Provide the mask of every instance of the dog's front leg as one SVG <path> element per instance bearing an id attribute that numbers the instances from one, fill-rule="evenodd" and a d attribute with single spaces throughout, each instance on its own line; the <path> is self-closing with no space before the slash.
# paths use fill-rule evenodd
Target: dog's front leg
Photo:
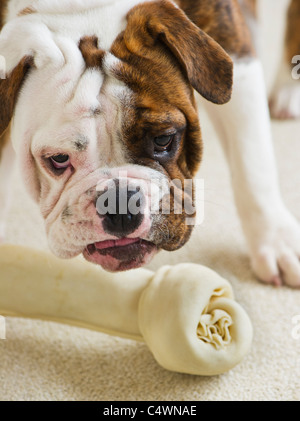
<path id="1" fill-rule="evenodd" d="M 300 43 L 300 33 L 299 29 L 300 17 L 300 0 L 291 0 L 287 13 L 287 18 L 285 44 L 284 54 L 281 60 L 272 94 L 270 100 L 270 108 L 272 117 L 279 119 L 300 119 Z M 284 1 L 281 6 L 284 8 Z"/>
<path id="2" fill-rule="evenodd" d="M 11 184 L 13 166 L 15 158 L 15 153 L 12 146 L 11 142 L 7 142 L 3 148 L 2 153 L 0 159 L 0 243 L 4 241 L 5 237 L 6 225 L 6 221 L 11 201 Z"/>
<path id="3" fill-rule="evenodd" d="M 213 121 L 221 139 L 230 168 L 236 204 L 241 219 L 242 225 L 249 247 L 252 265 L 255 272 L 262 281 L 278 285 L 285 283 L 294 287 L 300 287 L 300 226 L 296 220 L 286 208 L 282 201 L 279 189 L 272 140 L 270 121 L 262 67 L 259 61 L 253 58 L 246 61 L 239 61 L 235 62 L 233 97 L 227 105 L 216 106 L 207 102 L 206 107 L 209 114 Z"/>

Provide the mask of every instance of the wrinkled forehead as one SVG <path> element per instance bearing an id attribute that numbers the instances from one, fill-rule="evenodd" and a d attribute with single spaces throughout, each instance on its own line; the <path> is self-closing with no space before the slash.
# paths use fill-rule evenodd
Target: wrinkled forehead
<path id="1" fill-rule="evenodd" d="M 105 56 L 101 68 L 87 68 L 80 52 L 77 47 L 64 67 L 57 72 L 53 72 L 50 64 L 48 68 L 34 72 L 25 83 L 18 102 L 15 113 L 16 129 L 24 135 L 32 144 L 32 148 L 41 148 L 43 144 L 48 145 L 54 144 L 61 147 L 72 147 L 81 144 L 83 139 L 88 139 L 96 141 L 97 133 L 116 129 L 127 114 L 133 100 L 132 92 L 128 86 L 113 75 L 113 70 L 119 65 L 118 60 L 108 52 Z M 20 140 L 20 136 L 12 136 L 16 143 Z"/>
<path id="2" fill-rule="evenodd" d="M 83 2 L 62 2 L 62 9 L 60 13 L 58 2 L 42 0 L 34 4 L 33 12 L 22 14 L 11 22 L 10 31 L 14 36 L 18 36 L 19 45 L 16 46 L 16 50 L 28 51 L 34 51 L 39 60 L 43 60 L 44 66 L 32 69 L 24 84 L 20 94 L 15 112 L 15 120 L 28 129 L 28 124 L 32 131 L 37 130 L 47 121 L 47 126 L 56 125 L 60 120 L 65 121 L 89 117 L 103 112 L 108 109 L 115 108 L 129 100 L 129 88 L 113 75 L 115 69 L 119 64 L 119 60 L 110 52 L 110 48 L 119 34 L 126 26 L 126 14 L 139 0 L 119 1 L 95 1 L 96 5 L 91 5 L 89 0 L 83 6 Z M 89 69 L 79 47 L 81 38 L 89 34 L 95 36 L 98 41 L 98 47 L 104 52 L 101 64 Z M 58 51 L 64 62 L 63 66 L 53 61 L 51 57 L 56 57 Z M 68 18 L 64 14 L 70 11 Z M 47 39 L 40 39 L 44 34 Z"/>
<path id="3" fill-rule="evenodd" d="M 53 38 L 64 58 L 64 66 L 57 68 L 51 61 L 42 68 L 32 70 L 25 82 L 16 107 L 14 120 L 18 123 L 12 128 L 18 131 L 13 138 L 15 143 L 24 141 L 24 137 L 35 146 L 40 147 L 44 144 L 61 143 L 63 148 L 70 137 L 74 143 L 78 137 L 97 139 L 97 133 L 111 132 L 111 136 L 120 136 L 120 130 L 126 128 L 130 131 L 133 124 L 141 124 L 144 114 L 137 114 L 136 110 L 145 109 L 152 113 L 170 114 L 170 105 L 187 115 L 191 114 L 192 91 L 174 56 L 162 46 L 148 49 L 145 57 L 138 52 L 129 51 L 123 36 L 126 25 L 125 14 L 138 0 L 117 2 L 119 6 L 114 9 L 114 19 L 105 19 L 105 8 L 85 11 L 89 18 L 84 20 L 80 15 L 73 15 L 65 22 L 64 16 L 38 15 L 53 32 Z M 97 40 L 96 53 L 99 60 L 89 63 L 89 54 L 84 57 L 79 41 L 88 33 L 94 34 Z M 29 19 L 28 24 L 33 23 L 37 16 L 33 15 L 23 17 Z M 86 22 L 90 23 L 88 28 L 82 27 Z M 164 118 L 157 118 L 158 125 Z M 124 8 L 119 5 L 125 3 Z M 107 10 L 107 17 L 111 6 Z"/>

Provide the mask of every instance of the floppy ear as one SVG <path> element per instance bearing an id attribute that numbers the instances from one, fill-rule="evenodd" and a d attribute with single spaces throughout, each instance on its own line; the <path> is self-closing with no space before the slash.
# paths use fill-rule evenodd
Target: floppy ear
<path id="1" fill-rule="evenodd" d="M 182 10 L 169 1 L 163 0 L 161 1 L 151 1 L 143 3 L 133 8 L 127 15 L 128 25 L 124 34 L 124 39 L 130 46 L 135 45 L 138 49 L 142 49 L 146 45 L 149 47 L 153 46 L 157 41 L 164 43 L 177 59 L 185 72 L 191 85 L 197 91 L 205 98 L 210 101 L 217 104 L 222 104 L 228 102 L 231 97 L 233 74 L 233 64 L 231 58 L 219 44 L 194 24 L 191 21 Z M 138 33 L 141 38 L 143 45 L 138 45 L 137 37 Z"/>
<path id="2" fill-rule="evenodd" d="M 0 138 L 8 126 L 10 122 L 13 115 L 14 109 L 20 89 L 28 72 L 33 64 L 33 60 L 32 57 L 24 57 L 11 73 L 6 79 L 0 79 Z"/>

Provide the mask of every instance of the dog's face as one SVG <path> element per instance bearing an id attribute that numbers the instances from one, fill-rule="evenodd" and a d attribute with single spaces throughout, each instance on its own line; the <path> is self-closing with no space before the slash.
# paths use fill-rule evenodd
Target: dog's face
<path id="1" fill-rule="evenodd" d="M 46 59 L 39 54 L 23 58 L 7 80 L 0 82 L 0 96 L 7 99 L 7 106 L 0 106 L 0 130 L 4 131 L 11 118 L 11 138 L 15 146 L 26 185 L 39 205 L 44 219 L 50 247 L 58 257 L 69 258 L 82 253 L 86 259 L 112 271 L 131 269 L 146 264 L 159 249 L 172 251 L 184 245 L 190 236 L 193 224 L 186 222 L 193 216 L 186 211 L 193 208 L 194 192 L 192 188 L 184 189 L 185 180 L 193 178 L 201 158 L 202 143 L 193 89 L 209 100 L 218 103 L 227 102 L 230 98 L 232 78 L 232 62 L 222 48 L 189 21 L 183 12 L 169 1 L 143 3 L 130 10 L 125 27 L 114 40 L 109 49 L 101 49 L 101 43 L 97 36 L 82 36 L 78 39 L 57 38 L 55 50 L 47 45 L 52 57 Z"/>

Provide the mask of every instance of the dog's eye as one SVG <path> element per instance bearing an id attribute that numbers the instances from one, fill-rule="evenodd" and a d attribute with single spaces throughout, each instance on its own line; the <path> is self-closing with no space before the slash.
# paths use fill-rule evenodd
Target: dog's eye
<path id="1" fill-rule="evenodd" d="M 65 169 L 70 166 L 70 158 L 68 155 L 60 154 L 49 158 L 54 168 L 59 169 Z"/>
<path id="2" fill-rule="evenodd" d="M 164 151 L 168 149 L 172 143 L 173 140 L 175 136 L 175 134 L 171 134 L 173 135 L 164 135 L 157 137 L 154 138 L 154 142 L 156 151 Z"/>

